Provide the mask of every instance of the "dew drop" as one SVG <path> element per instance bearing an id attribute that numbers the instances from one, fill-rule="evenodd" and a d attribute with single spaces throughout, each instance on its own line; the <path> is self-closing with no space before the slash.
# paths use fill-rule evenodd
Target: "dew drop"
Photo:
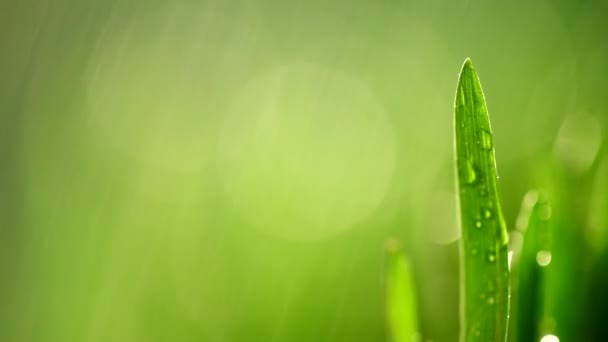
<path id="1" fill-rule="evenodd" d="M 492 263 L 496 261 L 496 256 L 494 251 L 490 251 L 488 254 L 488 258 L 487 256 L 488 261 Z"/>
<path id="2" fill-rule="evenodd" d="M 464 105 L 465 103 L 465 99 L 464 90 L 463 92 L 461 88 L 458 92 L 459 99 L 460 105 Z M 461 127 L 464 127 L 464 120 L 461 124 Z"/>
<path id="3" fill-rule="evenodd" d="M 488 219 L 492 218 L 492 214 L 491 210 L 486 208 L 483 213 L 484 218 Z"/>
<path id="4" fill-rule="evenodd" d="M 482 222 L 479 220 L 478 219 L 475 223 L 475 227 L 478 229 L 482 228 Z"/>
<path id="5" fill-rule="evenodd" d="M 491 150 L 493 146 L 491 133 L 485 130 L 482 130 L 481 133 L 481 144 L 482 148 L 487 150 Z"/>
<path id="6" fill-rule="evenodd" d="M 540 342 L 559 342 L 559 338 L 557 336 L 550 334 L 546 335 L 545 335 L 541 338 Z"/>
<path id="7" fill-rule="evenodd" d="M 463 179 L 466 184 L 473 184 L 475 181 L 477 176 L 474 168 L 471 162 L 467 160 L 465 167 L 463 175 Z"/>
<path id="8" fill-rule="evenodd" d="M 548 266 L 551 262 L 552 256 L 551 252 L 546 250 L 540 250 L 536 255 L 536 260 L 539 266 L 544 267 Z"/>
<path id="9" fill-rule="evenodd" d="M 493 305 L 495 302 L 495 301 L 494 297 L 489 297 L 487 301 L 487 302 L 489 305 Z"/>

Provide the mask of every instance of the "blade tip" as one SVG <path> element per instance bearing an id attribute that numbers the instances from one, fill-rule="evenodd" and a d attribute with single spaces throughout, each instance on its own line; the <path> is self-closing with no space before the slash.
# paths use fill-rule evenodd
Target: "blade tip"
<path id="1" fill-rule="evenodd" d="M 473 67 L 472 64 L 470 57 L 467 57 L 464 62 L 463 65 L 463 69 L 466 68 L 471 68 Z"/>

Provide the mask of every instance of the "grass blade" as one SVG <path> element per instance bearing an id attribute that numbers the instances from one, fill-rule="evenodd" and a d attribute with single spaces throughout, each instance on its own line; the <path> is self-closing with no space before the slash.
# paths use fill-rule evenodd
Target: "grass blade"
<path id="1" fill-rule="evenodd" d="M 416 294 L 410 265 L 401 248 L 396 241 L 389 241 L 386 248 L 387 252 L 386 297 L 386 312 L 389 332 L 393 342 L 411 342 L 417 340 L 418 332 L 418 318 L 416 300 Z"/>
<path id="2" fill-rule="evenodd" d="M 455 150 L 457 169 L 457 181 L 462 235 L 461 246 L 461 341 L 505 342 L 507 329 L 509 304 L 509 281 L 507 241 L 507 234 L 499 201 L 497 185 L 497 176 L 490 124 L 484 97 L 478 77 L 468 58 L 462 67 L 458 84 L 455 103 Z"/>
<path id="3" fill-rule="evenodd" d="M 522 212 L 520 216 L 517 229 L 521 232 L 523 239 L 520 253 L 517 257 L 516 268 L 511 269 L 518 274 L 512 276 L 517 277 L 516 281 L 517 293 L 512 295 L 513 305 L 512 309 L 513 335 L 509 337 L 514 341 L 529 342 L 540 341 L 540 325 L 545 316 L 543 292 L 543 287 L 545 275 L 544 268 L 548 266 L 551 260 L 549 214 L 551 209 L 545 196 L 536 192 L 529 192 L 526 196 L 522 205 Z"/>

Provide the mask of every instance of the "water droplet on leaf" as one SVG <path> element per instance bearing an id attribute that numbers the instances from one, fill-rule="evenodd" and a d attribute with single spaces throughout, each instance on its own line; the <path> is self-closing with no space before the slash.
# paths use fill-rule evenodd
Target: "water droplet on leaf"
<path id="1" fill-rule="evenodd" d="M 481 147 L 487 150 L 491 150 L 493 146 L 491 133 L 485 130 L 482 130 L 481 133 Z"/>
<path id="2" fill-rule="evenodd" d="M 488 258 L 487 256 L 488 261 L 492 263 L 496 261 L 496 256 L 494 251 L 490 251 L 488 254 Z"/>
<path id="3" fill-rule="evenodd" d="M 543 267 L 547 266 L 551 263 L 552 255 L 550 251 L 546 250 L 542 250 L 538 252 L 536 256 L 536 260 L 539 266 Z"/>
<path id="4" fill-rule="evenodd" d="M 492 217 L 492 213 L 490 209 L 484 209 L 484 215 L 483 213 L 484 218 L 489 219 Z"/>
<path id="5" fill-rule="evenodd" d="M 461 89 L 459 89 L 458 93 L 460 105 L 464 105 L 465 104 L 465 100 L 464 91 Z M 464 120 L 461 124 L 462 127 L 464 127 Z"/>
<path id="6" fill-rule="evenodd" d="M 471 162 L 467 160 L 465 167 L 463 171 L 463 177 L 464 183 L 469 184 L 471 184 L 475 182 L 477 176 L 474 168 Z"/>
<path id="7" fill-rule="evenodd" d="M 556 335 L 548 334 L 549 335 L 545 335 L 541 338 L 540 342 L 558 342 L 560 341 L 558 337 Z"/>

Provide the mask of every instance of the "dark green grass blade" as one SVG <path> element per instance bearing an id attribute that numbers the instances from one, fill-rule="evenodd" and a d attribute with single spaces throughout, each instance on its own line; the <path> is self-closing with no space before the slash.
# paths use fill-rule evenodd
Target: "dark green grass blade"
<path id="1" fill-rule="evenodd" d="M 544 306 L 542 288 L 545 276 L 544 268 L 550 263 L 550 233 L 549 218 L 550 208 L 545 195 L 536 195 L 529 205 L 525 219 L 526 224 L 519 227 L 523 237 L 522 249 L 517 262 L 518 279 L 517 284 L 516 310 L 514 324 L 517 328 L 515 332 L 516 336 L 512 336 L 514 341 L 529 342 L 539 341 L 541 337 L 539 328 L 544 316 Z"/>
<path id="2" fill-rule="evenodd" d="M 466 59 L 460 74 L 455 103 L 455 149 L 457 169 L 457 183 L 462 234 L 461 245 L 461 300 L 462 306 L 461 341 L 506 341 L 509 301 L 509 279 L 507 249 L 507 234 L 499 202 L 495 161 L 490 124 L 484 97 L 478 77 L 469 59 Z"/>
<path id="3" fill-rule="evenodd" d="M 399 244 L 395 241 L 389 241 L 386 248 L 387 256 L 386 289 L 386 311 L 389 334 L 392 342 L 412 342 L 418 334 L 418 319 L 415 286 L 413 282 L 412 271 L 410 265 Z"/>

